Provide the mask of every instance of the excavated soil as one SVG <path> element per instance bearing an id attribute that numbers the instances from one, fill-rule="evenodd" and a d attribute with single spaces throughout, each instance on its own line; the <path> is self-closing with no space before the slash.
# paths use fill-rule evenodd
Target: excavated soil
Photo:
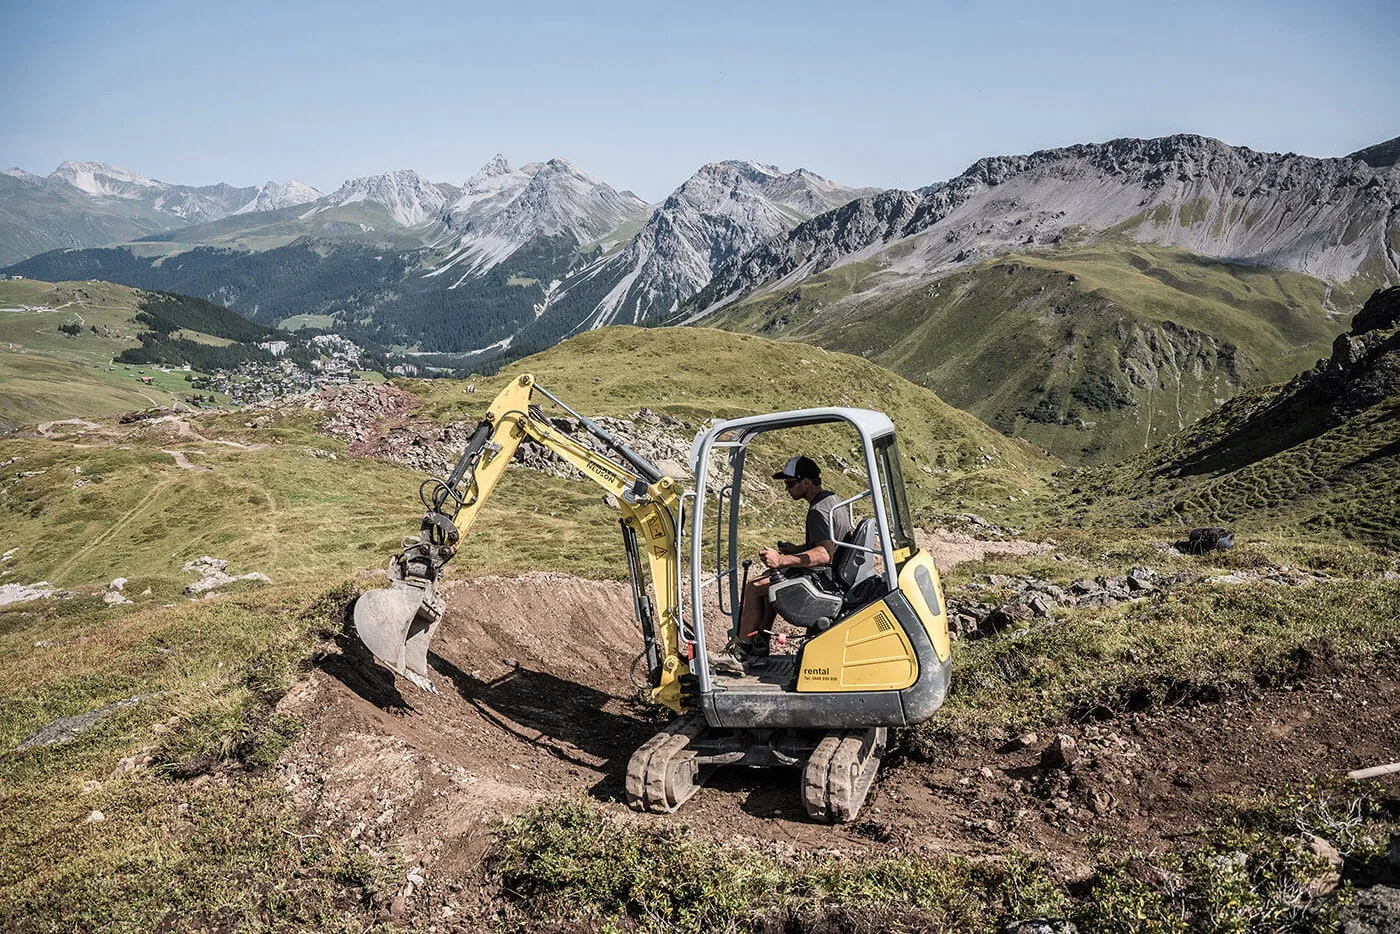
<path id="1" fill-rule="evenodd" d="M 640 646 L 627 585 L 539 573 L 516 578 L 485 577 L 453 583 L 431 660 L 436 697 L 394 679 L 352 639 L 345 639 L 282 704 L 308 725 L 278 766 L 314 832 L 350 836 L 374 851 L 400 850 L 428 881 L 417 897 L 445 897 L 447 883 L 477 877 L 493 820 L 559 794 L 586 796 L 643 825 L 659 827 L 678 821 L 718 839 L 751 841 L 766 848 L 855 852 L 902 850 L 967 854 L 1020 849 L 1050 860 L 1070 879 L 1087 872 L 1094 838 L 1109 838 L 1113 848 L 1163 849 L 1185 841 L 1221 812 L 1220 795 L 1278 797 L 1303 789 L 1310 779 L 1394 760 L 1400 745 L 1400 678 L 1391 663 L 1337 664 L 1321 652 L 1289 684 L 1223 700 L 1061 727 L 1078 744 L 1079 760 L 1071 769 L 1042 769 L 1040 753 L 1055 737 L 946 744 L 930 762 L 892 755 L 856 824 L 832 827 L 808 824 L 799 799 L 797 771 L 724 769 L 676 816 L 635 815 L 623 805 L 623 776 L 630 753 L 664 724 L 664 718 L 636 703 L 629 675 Z"/>

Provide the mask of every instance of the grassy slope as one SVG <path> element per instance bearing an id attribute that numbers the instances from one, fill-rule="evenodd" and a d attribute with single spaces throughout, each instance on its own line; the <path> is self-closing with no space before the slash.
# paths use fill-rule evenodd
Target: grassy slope
<path id="1" fill-rule="evenodd" d="M 1131 243 L 1110 237 L 1053 251 L 1005 255 L 915 289 L 880 290 L 880 258 L 815 275 L 792 289 L 758 296 L 720 314 L 715 325 L 801 340 L 870 357 L 1008 433 L 1034 441 L 1070 462 L 1105 463 L 1130 454 L 1184 427 L 1245 387 L 1288 379 L 1324 354 L 1340 325 L 1322 312 L 1326 289 L 1322 282 L 1298 274 L 1211 261 L 1175 249 Z"/>
<path id="2" fill-rule="evenodd" d="M 19 553 L 0 565 L 0 583 L 49 579 L 79 596 L 0 608 L 0 746 L 7 749 L 44 722 L 133 696 L 143 699 L 70 745 L 0 759 L 0 889 L 0 921 L 10 930 L 151 930 L 174 917 L 190 928 L 363 930 L 376 916 L 358 900 L 361 885 L 401 885 L 403 866 L 376 864 L 347 841 L 303 835 L 277 776 L 266 769 L 297 730 L 270 706 L 298 676 L 317 643 L 340 629 L 349 572 L 378 565 L 417 518 L 417 473 L 367 461 L 313 456 L 309 449 L 343 451 L 301 414 L 233 414 L 198 416 L 193 422 L 203 435 L 265 448 L 173 441 L 152 427 L 111 443 L 0 440 L 0 459 L 24 458 L 0 472 L 0 516 Z M 635 834 L 621 840 L 593 813 L 563 818 L 572 831 L 556 835 L 547 812 L 505 829 L 494 866 L 525 897 L 523 926 L 580 914 L 591 928 L 603 917 L 643 911 L 608 883 L 641 868 L 690 879 L 673 860 L 695 857 L 691 866 L 748 867 L 754 886 L 732 887 L 728 870 L 703 874 L 697 884 L 726 895 L 647 905 L 641 923 L 683 922 L 697 909 L 722 926 L 823 896 L 827 905 L 915 904 L 963 928 L 991 928 L 995 919 L 1069 910 L 1067 896 L 1039 865 L 1015 858 L 1002 869 L 923 855 L 857 860 L 811 871 L 752 853 Z M 869 363 L 799 346 L 702 330 L 612 329 L 585 335 L 519 366 L 587 413 L 628 415 L 641 405 L 688 418 L 839 400 L 878 406 L 894 413 L 912 454 L 938 469 L 944 486 L 985 475 L 1034 479 L 1049 463 Z M 1007 665 L 1002 645 L 960 643 L 958 664 L 985 693 L 960 692 L 949 711 L 970 728 L 1012 720 L 1044 723 L 1046 690 L 1065 701 L 1113 695 L 1118 680 L 1140 680 L 1142 660 L 1168 676 L 1187 658 L 1191 670 L 1247 679 L 1309 633 L 1272 641 L 1255 621 L 1285 619 L 1290 595 L 1261 584 L 1202 624 L 1192 614 L 1213 605 L 1209 590 L 1174 608 L 1104 613 L 1018 641 L 1016 664 Z M 596 543 L 612 517 L 591 488 L 515 470 L 473 536 L 471 570 L 545 567 L 585 574 L 616 573 Z M 186 601 L 179 563 L 204 552 L 227 558 L 234 573 L 261 569 L 274 580 L 210 600 Z M 1356 652 L 1395 639 L 1396 615 L 1392 591 L 1348 583 L 1336 611 L 1369 623 L 1357 629 Z M 429 415 L 442 421 L 479 413 L 505 375 L 479 381 L 472 395 L 456 382 L 416 383 Z M 1168 911 L 1121 879 L 1105 864 L 1077 910 L 1098 911 L 1096 898 L 1129 910 Z M 1100 536 L 1065 534 L 1063 574 L 1081 574 L 1110 547 Z M 106 607 L 95 593 L 113 576 L 127 576 L 131 606 Z M 209 472 L 182 471 L 164 451 L 174 443 Z M 1130 655 L 1144 621 L 1162 630 L 1160 639 Z M 152 768 L 123 772 L 119 758 L 152 755 Z M 239 766 L 213 780 L 197 776 L 219 761 Z M 1355 570 L 1350 551 L 1321 565 Z M 1109 551 L 1113 561 L 1143 560 L 1131 551 Z M 73 489 L 76 466 L 93 484 Z M 1307 604 L 1329 605 L 1321 589 Z"/>
<path id="3" fill-rule="evenodd" d="M 0 899 L 46 930 L 62 915 L 120 930 L 150 929 L 172 906 L 202 927 L 231 916 L 255 927 L 265 911 L 280 922 L 337 926 L 344 917 L 344 889 L 381 871 L 336 841 L 296 841 L 294 817 L 275 783 L 254 769 L 246 778 L 195 788 L 162 772 L 110 777 L 116 759 L 149 751 L 169 768 L 210 756 L 266 764 L 295 730 L 271 715 L 267 701 L 292 682 L 315 641 L 338 628 L 338 606 L 303 613 L 310 596 L 363 568 L 378 568 L 417 522 L 417 472 L 343 456 L 343 445 L 316 432 L 313 415 L 290 412 L 202 414 L 191 421 L 208 442 L 181 440 L 158 424 L 109 438 L 0 440 L 0 460 L 20 459 L 0 472 L 0 510 L 12 555 L 0 565 L 0 583 L 50 582 L 78 594 L 68 599 L 0 607 L 0 741 L 7 750 L 44 723 L 136 695 L 145 699 L 70 746 L 5 759 L 0 768 L 0 834 L 46 867 L 40 873 L 0 871 Z M 990 463 L 993 474 L 1037 479 L 1054 463 L 863 360 L 721 332 L 619 329 L 589 334 L 521 365 L 587 413 L 629 415 L 643 404 L 698 420 L 708 413 L 736 414 L 786 403 L 879 402 L 908 427 L 909 449 L 944 481 Z M 614 521 L 592 487 L 514 470 L 476 528 L 458 571 L 551 569 L 616 577 L 622 565 L 597 539 Z M 272 585 L 243 584 L 214 601 L 186 601 L 180 564 L 205 553 L 229 560 L 231 572 L 264 571 Z M 461 383 L 412 384 L 427 402 L 423 415 L 444 421 L 479 414 L 507 373 L 467 395 Z M 108 607 L 96 595 L 115 576 L 127 577 L 131 606 Z M 177 449 L 205 471 L 182 470 L 167 451 Z M 83 824 L 94 808 L 107 817 L 100 825 Z"/>
<path id="4" fill-rule="evenodd" d="M 103 282 L 44 283 L 32 280 L 0 280 L 0 411 L 11 426 L 77 416 L 94 416 L 177 403 L 181 395 L 190 391 L 182 373 L 164 374 L 153 368 L 111 363 L 122 350 L 139 346 L 137 334 L 146 328 L 135 321 L 142 293 L 134 289 Z M 79 324 L 83 331 L 71 337 L 58 330 L 64 324 Z M 225 343 L 218 338 L 183 332 L 192 339 L 215 343 Z M 140 384 L 140 376 L 152 376 L 152 385 Z"/>
<path id="5" fill-rule="evenodd" d="M 422 245 L 422 237 L 400 227 L 387 210 L 377 204 L 362 202 L 335 207 L 302 219 L 310 205 L 293 206 L 275 211 L 232 216 L 215 221 L 183 228 L 124 245 L 145 255 L 173 254 L 201 246 L 214 246 L 253 251 L 263 251 L 283 246 L 303 236 L 331 235 L 373 243 L 382 242 L 392 244 L 392 248 L 416 248 Z"/>
<path id="6" fill-rule="evenodd" d="M 103 445 L 87 436 L 79 446 L 55 440 L 0 440 L 0 460 L 21 457 L 0 483 L 0 500 L 12 541 L 22 551 L 0 580 L 47 579 L 60 586 L 93 586 L 117 576 L 181 576 L 174 570 L 187 559 L 209 552 L 251 570 L 330 576 L 381 563 L 403 535 L 416 528 L 418 473 L 373 461 L 315 457 L 314 451 L 344 452 L 343 444 L 316 432 L 313 415 L 289 410 L 258 417 L 257 428 L 247 428 L 247 413 L 205 414 L 192 421 L 209 443 L 182 441 L 159 423 Z M 709 414 L 731 415 L 789 404 L 874 401 L 897 419 L 915 508 L 932 509 L 948 490 L 971 489 L 966 505 L 976 508 L 1001 497 L 1003 487 L 1041 486 L 1055 463 L 1023 443 L 1006 439 L 924 391 L 865 361 L 794 345 L 714 331 L 623 328 L 590 333 L 492 378 L 480 380 L 471 395 L 459 381 L 409 383 L 425 399 L 421 417 L 440 422 L 479 417 L 499 387 L 517 371 L 534 370 L 544 385 L 588 414 L 630 415 L 643 406 L 690 419 L 695 427 Z M 498 492 L 473 537 L 473 566 L 508 570 L 544 567 L 584 574 L 617 574 L 616 556 L 588 544 L 613 521 L 593 488 L 520 470 Z M 176 447 L 205 472 L 181 469 L 166 450 Z M 716 373 L 734 374 L 728 389 L 716 382 Z M 73 489 L 77 477 L 94 482 Z M 17 471 L 44 473 L 19 479 Z M 252 446 L 241 449 L 212 439 Z"/>
<path id="7" fill-rule="evenodd" d="M 476 382 L 478 393 L 464 396 L 457 384 L 445 381 L 422 384 L 428 396 L 427 412 L 439 420 L 479 416 L 505 377 L 531 371 L 542 385 L 584 413 L 628 417 L 642 407 L 689 422 L 696 431 L 708 419 L 825 405 L 871 407 L 886 412 L 896 424 L 912 509 L 916 515 L 1002 503 L 1026 489 L 1043 487 L 1043 479 L 1058 463 L 1026 443 L 1000 435 L 965 412 L 952 408 L 932 393 L 862 359 L 809 346 L 702 328 L 645 329 L 618 327 L 588 332 Z M 828 430 L 810 432 L 784 444 L 803 443 L 815 456 L 827 452 L 851 456 L 852 433 Z M 759 448 L 759 455 L 779 462 L 788 456 L 784 450 Z"/>
<path id="8" fill-rule="evenodd" d="M 1400 334 L 1392 330 L 1386 343 L 1391 348 L 1359 371 L 1367 386 L 1358 403 L 1338 405 L 1318 393 L 1317 370 L 1288 385 L 1253 390 L 1136 458 L 1073 479 L 1081 492 L 1064 508 L 1086 511 L 1108 521 L 1177 522 L 1188 525 L 1229 524 L 1249 528 L 1288 526 L 1334 533 L 1391 548 L 1400 548 L 1400 380 Z"/>

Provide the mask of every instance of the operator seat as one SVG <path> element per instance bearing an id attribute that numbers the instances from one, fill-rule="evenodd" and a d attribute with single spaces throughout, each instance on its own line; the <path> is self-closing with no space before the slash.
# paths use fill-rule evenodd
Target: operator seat
<path id="1" fill-rule="evenodd" d="M 842 540 L 842 544 L 856 547 L 839 547 L 831 567 L 799 570 L 781 569 L 774 572 L 774 581 L 768 589 L 768 599 L 780 616 L 793 625 L 823 631 L 831 626 L 847 606 L 851 596 L 862 593 L 869 588 L 858 587 L 874 575 L 873 552 L 879 528 L 872 517 L 863 520 Z"/>

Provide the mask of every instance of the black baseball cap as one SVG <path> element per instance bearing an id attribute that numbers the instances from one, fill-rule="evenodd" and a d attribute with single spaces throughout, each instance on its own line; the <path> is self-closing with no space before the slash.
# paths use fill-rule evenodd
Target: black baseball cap
<path id="1" fill-rule="evenodd" d="M 820 481 L 821 468 L 814 460 L 805 456 L 797 456 L 789 459 L 781 470 L 773 474 L 773 479 L 792 480 L 805 478 Z"/>

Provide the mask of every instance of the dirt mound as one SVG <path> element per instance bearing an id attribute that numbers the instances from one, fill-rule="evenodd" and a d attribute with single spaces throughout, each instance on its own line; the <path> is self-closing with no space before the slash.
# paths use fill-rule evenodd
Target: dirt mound
<path id="1" fill-rule="evenodd" d="M 483 577 L 447 587 L 448 611 L 433 647 L 433 680 L 441 693 L 435 697 L 394 679 L 352 638 L 342 638 L 338 650 L 282 703 L 284 711 L 308 722 L 301 738 L 280 764 L 290 791 L 318 827 L 347 835 L 377 850 L 392 844 L 431 862 L 473 866 L 481 851 L 483 822 L 551 794 L 573 790 L 618 800 L 627 756 L 659 727 L 634 702 L 628 672 L 641 643 L 632 621 L 630 587 L 541 572 L 516 578 Z"/>

